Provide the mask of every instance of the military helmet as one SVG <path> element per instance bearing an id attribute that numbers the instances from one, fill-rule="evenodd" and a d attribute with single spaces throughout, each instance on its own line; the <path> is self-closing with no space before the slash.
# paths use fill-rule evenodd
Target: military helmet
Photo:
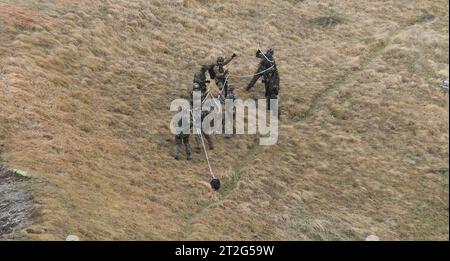
<path id="1" fill-rule="evenodd" d="M 224 57 L 220 56 L 217 58 L 217 63 L 223 63 L 224 61 Z"/>
<path id="2" fill-rule="evenodd" d="M 193 86 L 193 90 L 200 90 L 201 89 L 199 84 L 198 83 L 194 83 Z"/>

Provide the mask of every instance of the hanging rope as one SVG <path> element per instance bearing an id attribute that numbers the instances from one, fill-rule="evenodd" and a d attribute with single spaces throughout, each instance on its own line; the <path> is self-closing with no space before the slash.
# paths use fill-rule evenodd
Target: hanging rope
<path id="1" fill-rule="evenodd" d="M 199 136 L 200 136 L 201 141 L 203 149 L 205 153 L 205 155 L 209 169 L 210 174 L 214 180 L 215 179 L 216 179 L 214 174 L 210 163 L 208 154 L 203 137 L 202 133 L 199 129 L 195 127 L 195 118 L 193 114 L 192 110 L 190 110 L 190 113 L 192 117 L 194 124 L 194 128 Z"/>

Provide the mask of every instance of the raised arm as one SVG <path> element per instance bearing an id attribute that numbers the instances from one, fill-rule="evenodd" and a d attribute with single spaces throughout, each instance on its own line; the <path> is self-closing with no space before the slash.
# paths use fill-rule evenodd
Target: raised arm
<path id="1" fill-rule="evenodd" d="M 224 65 L 226 65 L 232 61 L 237 55 L 234 53 L 233 52 L 232 56 L 224 61 Z"/>

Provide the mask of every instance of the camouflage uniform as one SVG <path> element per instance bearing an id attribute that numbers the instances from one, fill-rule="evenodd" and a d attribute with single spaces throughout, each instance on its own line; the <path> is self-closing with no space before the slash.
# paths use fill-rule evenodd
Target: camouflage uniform
<path id="1" fill-rule="evenodd" d="M 223 97 L 227 97 L 228 79 L 227 81 L 228 74 L 228 70 L 223 67 L 225 66 L 231 62 L 236 56 L 236 54 L 233 54 L 230 58 L 226 59 L 222 57 L 218 57 L 217 60 L 216 64 L 214 64 L 210 65 L 208 70 L 210 75 L 211 79 L 214 79 L 216 84 L 221 92 L 222 92 Z"/>
<path id="2" fill-rule="evenodd" d="M 191 150 L 189 142 L 190 135 L 188 131 L 188 133 L 181 132 L 181 133 L 175 136 L 175 143 L 176 141 L 174 157 L 177 160 L 179 160 L 180 151 L 180 147 L 184 144 L 185 148 L 186 158 L 187 160 L 191 160 Z M 178 126 L 181 127 L 182 122 L 181 119 L 178 123 Z"/>
<path id="3" fill-rule="evenodd" d="M 276 100 L 278 99 L 279 87 L 279 76 L 278 71 L 275 64 L 274 63 L 274 67 L 263 74 L 263 82 L 265 85 L 265 96 L 267 100 L 267 110 L 270 110 L 270 100 Z"/>
<path id="4" fill-rule="evenodd" d="M 277 68 L 276 63 L 273 57 L 273 50 L 269 49 L 265 55 L 259 50 L 257 51 L 256 56 L 257 58 L 261 59 L 260 63 L 256 72 L 250 83 L 247 85 L 246 90 L 249 91 L 254 85 L 258 80 L 261 76 L 263 78 L 263 82 L 265 85 L 265 96 L 267 100 L 267 109 L 270 110 L 270 99 L 277 99 L 278 94 L 279 90 L 279 74 Z"/>

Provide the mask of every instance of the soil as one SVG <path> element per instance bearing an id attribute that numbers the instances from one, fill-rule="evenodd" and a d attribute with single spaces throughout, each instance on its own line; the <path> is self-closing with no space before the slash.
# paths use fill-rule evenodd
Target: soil
<path id="1" fill-rule="evenodd" d="M 4 166 L 0 165 L 0 237 L 12 233 L 17 229 L 21 229 L 27 226 L 31 223 L 30 220 L 33 203 L 33 199 L 30 192 L 26 191 L 23 186 L 25 182 L 30 178 L 21 176 L 16 173 L 5 168 Z"/>

